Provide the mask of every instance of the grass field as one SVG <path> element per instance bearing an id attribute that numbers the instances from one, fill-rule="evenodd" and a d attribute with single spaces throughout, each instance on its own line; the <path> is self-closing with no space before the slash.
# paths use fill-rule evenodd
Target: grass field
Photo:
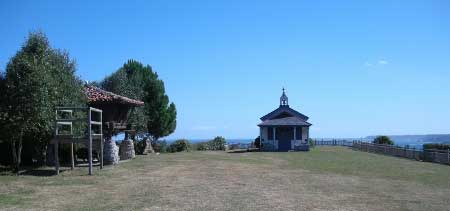
<path id="1" fill-rule="evenodd" d="M 422 210 L 450 210 L 450 166 L 420 162 L 357 151 L 341 147 L 320 147 L 307 152 L 264 153 L 260 152 L 242 153 L 210 152 L 194 152 L 141 156 L 131 161 L 108 167 L 102 170 L 95 169 L 94 176 L 87 176 L 87 169 L 83 168 L 72 171 L 64 171 L 60 176 L 0 176 L 0 209 L 5 210 Z"/>

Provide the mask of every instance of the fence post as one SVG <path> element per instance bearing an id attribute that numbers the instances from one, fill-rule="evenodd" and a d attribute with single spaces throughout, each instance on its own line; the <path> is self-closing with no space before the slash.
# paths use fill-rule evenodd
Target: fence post
<path id="1" fill-rule="evenodd" d="M 432 155 L 433 159 L 432 157 L 432 162 L 435 162 L 436 158 L 436 151 L 433 150 L 433 157 Z"/>

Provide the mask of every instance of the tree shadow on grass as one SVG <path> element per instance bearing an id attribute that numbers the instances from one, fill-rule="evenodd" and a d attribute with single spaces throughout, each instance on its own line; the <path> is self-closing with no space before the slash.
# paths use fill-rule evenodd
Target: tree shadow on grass
<path id="1" fill-rule="evenodd" d="M 22 171 L 21 170 L 20 175 L 33 176 L 39 176 L 43 177 L 52 176 L 56 175 L 56 171 L 55 170 L 47 169 L 26 169 Z M 67 170 L 60 170 L 60 173 L 65 171 Z"/>
<path id="2" fill-rule="evenodd" d="M 34 176 L 51 176 L 56 175 L 56 171 L 53 169 L 45 169 L 37 167 L 21 167 L 20 172 L 19 170 L 19 175 Z M 0 176 L 9 176 L 16 175 L 18 174 L 14 173 L 10 167 L 0 166 Z M 60 172 L 66 171 L 61 169 Z"/>

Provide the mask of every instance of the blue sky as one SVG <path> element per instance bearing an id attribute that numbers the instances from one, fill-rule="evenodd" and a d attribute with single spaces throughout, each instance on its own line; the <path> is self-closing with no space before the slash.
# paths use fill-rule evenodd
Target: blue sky
<path id="1" fill-rule="evenodd" d="M 255 138 L 258 134 L 259 117 L 277 108 L 282 86 L 286 88 L 290 106 L 310 117 L 312 137 L 358 137 L 381 134 L 417 134 L 450 133 L 450 2 L 445 0 L 439 1 L 285 1 L 228 1 L 4 1 L 0 1 L 0 70 L 5 70 L 7 62 L 21 46 L 29 31 L 40 29 L 46 33 L 53 47 L 66 49 L 78 64 L 77 74 L 84 80 L 100 80 L 117 69 L 129 59 L 135 59 L 145 64 L 150 64 L 165 82 L 167 94 L 177 106 L 178 114 L 177 131 L 168 138 L 208 138 L 219 135 L 229 138 Z"/>

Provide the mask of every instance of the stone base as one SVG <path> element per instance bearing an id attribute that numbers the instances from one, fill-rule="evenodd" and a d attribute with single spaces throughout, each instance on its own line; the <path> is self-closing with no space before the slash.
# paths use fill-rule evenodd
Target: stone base
<path id="1" fill-rule="evenodd" d="M 119 160 L 119 149 L 114 141 L 110 139 L 105 139 L 104 146 L 104 164 L 107 165 L 114 164 L 118 164 Z"/>
<path id="2" fill-rule="evenodd" d="M 155 153 L 155 152 L 151 144 L 151 141 L 147 139 L 145 142 L 146 142 L 146 146 L 143 152 L 144 155 L 151 153 Z"/>
<path id="3" fill-rule="evenodd" d="M 131 159 L 135 157 L 135 153 L 133 141 L 129 139 L 127 140 L 123 140 L 120 145 L 120 160 L 124 160 Z"/>

